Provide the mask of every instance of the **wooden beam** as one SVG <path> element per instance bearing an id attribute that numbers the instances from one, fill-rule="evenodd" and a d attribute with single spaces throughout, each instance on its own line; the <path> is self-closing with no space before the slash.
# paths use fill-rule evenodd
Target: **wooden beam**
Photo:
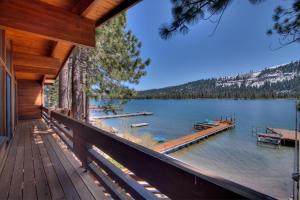
<path id="1" fill-rule="evenodd" d="M 60 60 L 63 64 L 64 58 L 62 57 L 65 57 L 68 53 L 69 52 L 71 51 L 73 45 L 69 43 L 61 42 L 56 42 L 53 46 L 51 55 L 52 57 L 60 59 Z"/>
<path id="2" fill-rule="evenodd" d="M 72 12 L 77 14 L 80 15 L 95 1 L 97 0 L 78 0 L 77 4 L 73 7 Z"/>
<path id="3" fill-rule="evenodd" d="M 56 58 L 43 56 L 38 56 L 30 54 L 18 53 L 15 52 L 13 55 L 14 61 L 14 65 L 18 66 L 22 66 L 38 68 L 49 69 L 53 69 L 58 70 L 61 64 L 60 60 Z"/>
<path id="4" fill-rule="evenodd" d="M 55 83 L 55 80 L 53 79 L 46 79 L 44 82 L 45 85 L 51 85 Z"/>
<path id="5" fill-rule="evenodd" d="M 59 69 L 42 68 L 26 66 L 23 66 L 15 65 L 15 72 L 23 72 L 32 73 L 48 75 L 56 75 L 56 74 L 58 70 Z"/>
<path id="6" fill-rule="evenodd" d="M 18 0 L 2 0 L 0 3 L 0 27 L 6 29 L 18 30 L 27 32 L 32 33 L 45 38 L 57 41 L 64 41 L 69 42 L 73 44 L 84 46 L 93 47 L 95 46 L 95 22 L 92 21 L 83 17 L 48 4 L 40 1 L 34 0 L 30 1 L 26 0 L 22 1 Z"/>
<path id="7" fill-rule="evenodd" d="M 53 47 L 52 53 L 52 57 L 59 58 L 61 57 L 61 54 L 66 54 L 64 53 L 68 52 L 66 58 L 60 61 L 62 61 L 62 66 L 61 64 L 59 71 L 58 70 L 57 75 L 59 74 L 62 68 L 65 64 L 70 55 L 71 54 L 74 47 L 73 45 L 66 43 L 68 44 L 61 42 L 56 42 L 56 43 Z M 90 7 L 94 5 L 99 0 L 79 0 L 72 10 L 73 13 L 80 15 L 83 17 L 85 17 L 85 13 L 90 9 Z"/>
<path id="8" fill-rule="evenodd" d="M 118 14 L 128 9 L 141 1 L 142 0 L 126 0 L 121 3 L 120 4 L 120 5 L 113 9 L 105 15 L 99 19 L 96 23 L 96 27 L 100 26 L 101 25 L 105 22 L 113 17 Z"/>
<path id="9" fill-rule="evenodd" d="M 41 80 L 43 76 L 43 75 L 35 73 L 19 72 L 15 72 L 15 75 L 17 76 L 15 76 L 17 80 Z"/>

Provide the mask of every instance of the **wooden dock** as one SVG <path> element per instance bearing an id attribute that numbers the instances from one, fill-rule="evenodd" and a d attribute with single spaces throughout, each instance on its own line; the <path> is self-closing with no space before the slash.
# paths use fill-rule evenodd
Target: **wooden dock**
<path id="1" fill-rule="evenodd" d="M 278 134 L 282 136 L 282 139 L 286 140 L 295 141 L 295 130 L 284 129 L 280 128 L 266 128 L 270 131 L 276 134 Z M 300 132 L 297 132 L 297 137 L 299 141 L 300 136 Z"/>
<path id="2" fill-rule="evenodd" d="M 139 123 L 137 124 L 131 124 L 131 128 L 137 128 L 147 126 L 150 124 L 148 123 Z"/>
<path id="3" fill-rule="evenodd" d="M 216 126 L 211 127 L 207 128 L 195 133 L 187 135 L 184 136 L 173 140 L 168 141 L 164 143 L 156 145 L 153 149 L 158 152 L 167 154 L 173 152 L 174 152 L 180 149 L 188 146 L 198 142 L 203 139 L 207 138 L 211 136 L 219 133 L 226 130 L 230 129 L 234 127 L 234 123 L 230 121 L 218 121 Z"/>
<path id="4" fill-rule="evenodd" d="M 151 112 L 137 112 L 135 113 L 128 113 L 113 115 L 106 115 L 95 117 L 90 118 L 93 119 L 107 119 L 114 118 L 129 117 L 140 116 L 144 116 L 153 115 L 153 113 Z"/>
<path id="5" fill-rule="evenodd" d="M 258 133 L 257 135 L 257 139 L 258 143 L 267 143 L 274 144 L 275 141 L 276 145 L 293 146 L 295 145 L 295 140 L 296 142 L 295 136 L 295 132 L 296 131 L 287 129 L 279 128 L 266 128 L 266 132 L 264 133 Z M 297 135 L 298 141 L 300 141 L 300 132 L 298 132 Z"/>

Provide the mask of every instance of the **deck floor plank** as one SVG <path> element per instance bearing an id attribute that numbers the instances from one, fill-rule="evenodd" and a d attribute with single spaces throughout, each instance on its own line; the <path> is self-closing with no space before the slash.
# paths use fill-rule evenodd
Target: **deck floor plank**
<path id="1" fill-rule="evenodd" d="M 6 159 L 4 167 L 1 173 L 0 180 L 0 199 L 7 199 L 9 194 L 9 190 L 13 173 L 15 161 L 16 160 L 17 148 L 20 136 L 19 131 L 20 133 L 20 128 L 18 127 L 14 138 Z"/>
<path id="2" fill-rule="evenodd" d="M 34 127 L 30 130 L 32 131 L 31 141 L 33 157 L 33 163 L 36 186 L 37 194 L 38 199 L 46 200 L 51 199 L 51 195 L 48 182 L 46 176 L 45 172 L 41 155 L 39 150 L 37 137 L 37 133 L 35 133 L 36 126 L 33 123 Z"/>
<path id="3" fill-rule="evenodd" d="M 52 163 L 53 163 L 53 165 L 57 174 L 59 180 L 61 184 L 65 194 L 66 199 L 80 199 L 79 195 L 74 186 L 68 175 L 52 147 L 51 148 L 51 144 L 48 141 L 45 135 L 43 135 L 42 138 Z"/>
<path id="4" fill-rule="evenodd" d="M 66 171 L 75 187 L 81 199 L 90 200 L 94 200 L 94 198 L 93 196 L 85 184 L 82 180 L 80 176 L 77 174 L 76 170 L 67 159 L 62 151 L 56 142 L 51 135 L 47 135 L 46 137 L 48 141 L 51 145 Z"/>
<path id="5" fill-rule="evenodd" d="M 67 147 L 58 135 L 54 135 L 55 136 L 53 138 L 57 141 L 64 153 L 67 158 L 74 167 L 79 175 L 80 175 L 82 179 L 87 186 L 90 191 L 94 197 L 95 199 L 102 200 L 108 199 L 108 197 L 104 195 L 104 189 L 94 182 L 96 181 L 96 180 L 92 178 L 89 172 L 85 171 L 85 169 L 81 167 L 79 162 L 75 158 L 72 153 Z"/>
<path id="6" fill-rule="evenodd" d="M 27 200 L 33 200 L 37 199 L 37 196 L 35 184 L 34 165 L 31 142 L 32 136 L 31 137 L 32 128 L 31 124 L 27 123 L 26 123 L 23 129 L 24 133 L 25 141 L 24 147 L 25 151 L 25 155 L 24 160 L 25 158 L 24 167 L 24 187 L 23 198 Z"/>
<path id="7" fill-rule="evenodd" d="M 41 137 L 38 133 L 35 137 L 36 142 L 40 151 L 45 172 L 49 186 L 51 194 L 52 199 L 64 199 L 64 194 L 63 190 L 56 173 L 54 168 L 53 164 L 52 164 L 48 154 Z"/>
<path id="8" fill-rule="evenodd" d="M 52 134 L 54 134 L 52 130 L 49 130 L 45 123 L 41 120 L 25 120 L 19 122 L 15 132 L 15 136 L 10 145 L 0 176 L 0 199 L 23 199 L 34 200 L 38 199 L 44 200 L 53 199 L 57 200 L 64 199 L 106 199 L 104 193 L 100 186 L 93 181 L 92 177 L 88 177 L 88 173 L 82 171 L 83 169 L 75 158 L 71 159 L 73 153 L 66 154 L 66 152 Z"/>
<path id="9" fill-rule="evenodd" d="M 18 144 L 16 158 L 13 174 L 12 178 L 11 185 L 9 193 L 9 199 L 13 199 L 14 200 L 23 198 L 22 193 L 23 183 L 24 173 L 23 175 L 24 163 L 24 145 L 25 141 L 24 132 L 24 125 L 22 122 L 21 126 L 19 134 L 20 134 L 20 138 Z"/>

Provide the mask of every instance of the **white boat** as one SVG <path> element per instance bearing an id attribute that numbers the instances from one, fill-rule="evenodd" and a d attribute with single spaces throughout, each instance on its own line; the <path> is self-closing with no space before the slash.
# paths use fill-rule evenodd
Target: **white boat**
<path id="1" fill-rule="evenodd" d="M 131 127 L 134 128 L 140 127 L 147 126 L 150 124 L 148 123 L 140 123 L 136 124 L 131 124 Z"/>

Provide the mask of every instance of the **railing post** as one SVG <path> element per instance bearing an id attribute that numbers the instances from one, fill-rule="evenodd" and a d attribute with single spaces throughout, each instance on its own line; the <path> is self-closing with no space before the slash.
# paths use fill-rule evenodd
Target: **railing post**
<path id="1" fill-rule="evenodd" d="M 89 147 L 87 143 L 82 138 L 81 139 L 79 135 L 80 130 L 74 129 L 72 129 L 73 133 L 73 151 L 77 157 L 78 157 L 82 164 L 82 167 L 86 169 L 84 170 L 87 170 L 88 160 L 87 161 L 88 153 L 88 149 Z"/>

